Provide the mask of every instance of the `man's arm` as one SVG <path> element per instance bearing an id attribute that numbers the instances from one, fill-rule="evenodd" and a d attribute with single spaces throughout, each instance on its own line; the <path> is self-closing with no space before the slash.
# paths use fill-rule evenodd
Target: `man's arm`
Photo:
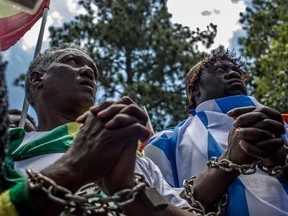
<path id="1" fill-rule="evenodd" d="M 137 144 L 138 137 L 132 135 L 134 135 L 137 129 L 137 125 L 141 124 L 146 130 L 146 123 L 147 119 L 146 115 L 142 117 L 143 113 L 138 106 L 136 106 L 132 100 L 128 98 L 124 98 L 122 102 L 126 104 L 125 106 L 117 104 L 111 106 L 103 112 L 101 111 L 101 107 L 96 107 L 89 110 L 97 115 L 104 122 L 105 120 L 105 127 L 109 128 L 114 130 L 120 128 L 119 122 L 122 122 L 120 127 L 126 126 L 131 120 L 130 118 L 132 114 L 134 118 L 144 119 L 129 125 L 130 136 L 126 138 L 127 140 L 127 144 L 117 162 L 109 174 L 105 176 L 102 180 L 100 185 L 105 192 L 110 195 L 127 188 L 131 189 L 136 184 L 133 180 L 135 164 Z M 133 202 L 125 206 L 121 207 L 124 211 L 126 215 L 134 215 L 141 216 L 152 215 L 159 216 L 163 215 L 168 216 L 187 215 L 194 215 L 187 211 L 176 207 L 169 202 L 167 207 L 161 210 L 157 211 L 153 210 L 152 206 L 147 206 L 147 203 L 137 194 Z M 117 112 L 123 117 L 121 121 L 116 117 L 110 114 Z"/>
<path id="2" fill-rule="evenodd" d="M 235 164 L 239 165 L 252 164 L 262 158 L 268 158 L 274 155 L 277 151 L 283 147 L 284 142 L 280 135 L 283 133 L 283 124 L 280 123 L 279 118 L 279 114 L 273 110 L 268 108 L 264 108 L 253 110 L 256 108 L 239 108 L 230 112 L 229 115 L 235 119 L 234 127 L 230 132 L 228 142 L 229 143 L 228 148 L 218 160 L 219 162 L 223 159 L 230 161 Z M 194 197 L 203 204 L 207 211 L 215 210 L 214 206 L 227 191 L 228 188 L 240 174 L 239 170 L 225 171 L 218 166 L 211 168 L 209 167 L 198 176 L 194 181 Z"/>
<path id="3" fill-rule="evenodd" d="M 135 184 L 133 179 L 135 160 L 135 155 L 138 139 L 144 139 L 148 136 L 148 132 L 145 126 L 146 122 L 139 108 L 135 107 L 133 104 L 125 105 L 114 104 L 97 112 L 91 112 L 86 114 L 83 127 L 81 129 L 75 141 L 68 151 L 57 161 L 53 165 L 40 172 L 45 176 L 53 180 L 56 184 L 67 188 L 73 193 L 81 186 L 90 182 L 96 182 L 108 195 L 112 195 L 118 191 L 127 188 L 133 188 Z M 153 215 L 177 216 L 192 215 L 185 210 L 180 209 L 170 204 L 164 209 L 160 211 L 155 211 L 146 207 L 148 206 L 137 195 L 135 199 L 131 204 L 122 207 L 126 215 Z M 39 210 L 41 215 L 57 215 L 63 210 L 63 206 L 49 199 L 43 191 L 39 190 L 33 190 L 29 187 L 27 188 L 30 198 Z"/>

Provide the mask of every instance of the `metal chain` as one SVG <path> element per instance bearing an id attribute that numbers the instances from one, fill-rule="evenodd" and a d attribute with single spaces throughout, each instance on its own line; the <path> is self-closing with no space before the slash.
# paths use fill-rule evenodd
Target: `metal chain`
<path id="1" fill-rule="evenodd" d="M 281 175 L 286 168 L 288 168 L 288 155 L 287 153 L 285 160 L 285 164 L 282 166 L 268 167 L 263 164 L 263 161 L 260 161 L 257 166 L 259 169 L 271 176 Z M 284 147 L 287 151 L 288 149 L 288 140 L 285 136 L 284 134 L 283 136 L 282 136 L 285 142 L 284 145 Z"/>
<path id="2" fill-rule="evenodd" d="M 256 168 L 259 161 L 256 161 L 251 164 L 247 164 L 239 165 L 232 162 L 226 159 L 222 159 L 219 161 L 217 157 L 211 157 L 211 158 L 207 163 L 207 165 L 211 168 L 219 167 L 222 170 L 226 172 L 231 172 L 235 170 L 238 170 L 241 174 L 246 175 L 250 175 L 256 172 L 257 169 Z"/>
<path id="3" fill-rule="evenodd" d="M 283 173 L 284 169 L 288 168 L 288 155 L 287 153 L 285 160 L 285 164 L 282 166 L 268 167 L 264 166 L 262 161 L 259 163 L 258 163 L 257 167 L 264 172 L 271 176 L 281 175 Z"/>
<path id="4" fill-rule="evenodd" d="M 211 157 L 211 158 L 207 163 L 207 164 L 210 168 L 214 168 L 218 167 L 222 170 L 227 172 L 231 172 L 235 170 L 238 170 L 241 174 L 246 175 L 250 175 L 255 173 L 257 169 L 257 168 L 261 170 L 271 176 L 281 175 L 283 173 L 284 169 L 288 168 L 288 155 L 287 153 L 285 160 L 285 164 L 282 166 L 268 167 L 264 166 L 263 162 L 262 160 L 256 161 L 251 164 L 247 164 L 241 165 L 235 164 L 232 162 L 226 159 L 222 159 L 219 161 L 217 157 Z"/>
<path id="5" fill-rule="evenodd" d="M 194 190 L 194 181 L 196 177 L 195 176 L 188 180 L 184 180 L 184 186 L 186 195 L 191 201 L 191 207 L 188 208 L 186 207 L 183 208 L 194 214 L 198 216 L 219 216 L 223 214 L 226 208 L 228 201 L 228 195 L 226 194 L 225 193 L 216 206 L 217 208 L 217 212 L 210 212 L 206 214 L 206 210 L 205 208 L 200 201 L 196 200 L 194 196 L 195 191 Z"/>
<path id="6" fill-rule="evenodd" d="M 134 180 L 136 185 L 132 188 L 124 189 L 117 192 L 110 196 L 108 196 L 94 183 L 87 184 L 82 187 L 74 194 L 68 189 L 59 185 L 51 179 L 38 172 L 34 172 L 28 168 L 26 171 L 29 177 L 28 180 L 28 185 L 31 190 L 41 190 L 47 193 L 48 197 L 55 202 L 65 206 L 64 210 L 61 214 L 61 216 L 78 215 L 124 215 L 122 211 L 119 207 L 125 206 L 134 201 L 135 197 L 139 191 L 144 189 L 147 185 L 145 182 L 144 178 L 141 174 L 135 173 Z"/>
<path id="7" fill-rule="evenodd" d="M 288 168 L 288 153 L 285 159 L 285 166 L 265 167 L 263 164 L 262 160 L 256 161 L 251 164 L 238 165 L 226 159 L 222 159 L 219 161 L 217 157 L 212 157 L 207 163 L 208 166 L 212 168 L 218 167 L 222 170 L 226 172 L 231 172 L 237 169 L 241 174 L 246 175 L 250 175 L 255 173 L 258 168 L 272 176 L 279 175 L 283 173 L 284 169 Z M 202 203 L 194 198 L 194 190 L 193 183 L 196 177 L 195 176 L 190 179 L 184 181 L 184 185 L 186 196 L 192 201 L 191 208 L 183 207 L 188 210 L 188 211 L 200 216 L 219 216 L 224 212 L 227 205 L 228 199 L 228 195 L 224 194 L 217 206 L 218 208 L 218 212 L 210 212 L 206 214 L 206 210 Z M 287 148 L 286 144 L 284 148 Z"/>

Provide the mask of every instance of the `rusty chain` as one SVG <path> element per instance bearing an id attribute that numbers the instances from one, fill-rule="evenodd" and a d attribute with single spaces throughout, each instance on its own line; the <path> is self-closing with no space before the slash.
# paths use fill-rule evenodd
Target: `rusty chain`
<path id="1" fill-rule="evenodd" d="M 144 178 L 141 174 L 135 173 L 134 180 L 135 178 L 135 186 L 131 188 L 124 189 L 117 192 L 110 196 L 106 195 L 95 183 L 91 183 L 83 186 L 74 194 L 68 189 L 59 185 L 51 179 L 38 172 L 34 172 L 28 168 L 26 171 L 29 177 L 28 180 L 28 185 L 31 190 L 41 190 L 47 194 L 49 199 L 61 205 L 65 206 L 64 210 L 61 214 L 61 216 L 88 215 L 123 215 L 122 209 L 118 208 L 124 206 L 134 201 L 135 197 L 139 191 L 144 189 L 147 185 L 145 182 Z"/>

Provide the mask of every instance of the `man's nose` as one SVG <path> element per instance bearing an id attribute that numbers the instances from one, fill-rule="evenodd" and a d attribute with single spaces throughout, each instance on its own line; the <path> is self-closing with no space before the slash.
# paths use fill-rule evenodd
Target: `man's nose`
<path id="1" fill-rule="evenodd" d="M 228 73 L 225 74 L 225 78 L 228 79 L 236 78 L 241 79 L 242 78 L 240 73 L 236 71 L 230 69 Z"/>
<path id="2" fill-rule="evenodd" d="M 93 70 L 93 69 L 86 65 L 84 65 L 80 70 L 80 75 L 85 76 L 86 76 L 90 79 L 94 81 L 95 79 L 95 74 Z"/>

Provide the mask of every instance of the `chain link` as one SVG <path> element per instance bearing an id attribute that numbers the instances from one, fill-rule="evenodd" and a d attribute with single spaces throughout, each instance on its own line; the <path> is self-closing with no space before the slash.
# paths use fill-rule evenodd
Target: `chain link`
<path id="1" fill-rule="evenodd" d="M 185 207 L 183 208 L 194 214 L 198 216 L 219 216 L 223 214 L 226 208 L 228 201 L 228 195 L 226 194 L 225 193 L 216 206 L 217 208 L 217 212 L 210 212 L 206 214 L 206 210 L 205 208 L 200 201 L 196 200 L 194 196 L 195 191 L 194 190 L 194 181 L 196 177 L 195 176 L 188 180 L 184 180 L 184 186 L 186 195 L 191 201 L 191 207 Z"/>
<path id="2" fill-rule="evenodd" d="M 285 159 L 285 166 L 265 167 L 263 164 L 262 160 L 256 161 L 251 164 L 238 165 L 226 159 L 222 159 L 219 161 L 217 157 L 212 157 L 206 164 L 211 168 L 219 167 L 222 170 L 226 172 L 231 172 L 237 169 L 241 174 L 245 175 L 249 175 L 253 174 L 257 171 L 257 167 L 271 176 L 280 175 L 283 173 L 284 169 L 288 168 L 288 153 Z M 194 190 L 193 183 L 196 177 L 192 177 L 191 179 L 184 181 L 184 186 L 187 197 L 191 200 L 192 203 L 190 208 L 185 207 L 188 211 L 200 216 L 219 216 L 224 212 L 227 205 L 228 199 L 228 195 L 224 194 L 217 206 L 218 208 L 218 212 L 210 212 L 205 215 L 206 210 L 202 203 L 194 198 Z M 284 147 L 287 148 L 287 146 Z"/>
<path id="3" fill-rule="evenodd" d="M 288 155 L 287 153 L 285 160 L 285 164 L 282 166 L 268 167 L 264 166 L 262 160 L 259 164 L 258 162 L 258 168 L 264 172 L 271 176 L 281 175 L 283 173 L 284 169 L 288 168 Z"/>
<path id="4" fill-rule="evenodd" d="M 211 168 L 219 167 L 222 170 L 227 172 L 231 172 L 235 170 L 238 170 L 241 174 L 246 175 L 250 175 L 256 172 L 257 169 L 256 168 L 259 161 L 256 161 L 251 164 L 247 164 L 239 165 L 232 162 L 226 159 L 222 159 L 219 161 L 217 157 L 211 157 L 211 158 L 207 163 L 207 165 Z"/>
<path id="5" fill-rule="evenodd" d="M 285 160 L 285 164 L 282 166 L 268 167 L 263 164 L 263 161 L 260 161 L 257 166 L 259 169 L 271 176 L 281 175 L 283 173 L 284 169 L 288 168 L 288 155 L 287 153 Z M 288 149 L 288 141 L 286 137 L 284 136 L 286 135 L 282 135 L 283 138 L 285 142 L 284 145 L 284 147 L 287 151 Z"/>
<path id="6" fill-rule="evenodd" d="M 45 176 L 38 172 L 34 172 L 28 168 L 26 171 L 29 177 L 28 180 L 28 185 L 31 190 L 41 190 L 47 193 L 48 197 L 55 202 L 64 206 L 65 206 L 64 210 L 61 214 L 61 216 L 88 215 L 124 215 L 122 211 L 119 207 L 125 206 L 134 201 L 135 197 L 139 191 L 144 189 L 147 185 L 145 182 L 144 178 L 141 174 L 135 173 L 134 179 L 135 185 L 133 188 L 125 189 L 119 191 L 108 197 L 95 183 L 90 183 L 82 187 L 74 194 L 68 189 L 59 185 L 49 178 Z"/>
<path id="7" fill-rule="evenodd" d="M 287 154 L 285 159 L 285 163 L 283 166 L 267 167 L 264 165 L 262 160 L 260 160 L 256 161 L 251 164 L 247 164 L 241 165 L 235 164 L 232 162 L 226 159 L 222 159 L 219 161 L 217 157 L 211 157 L 211 158 L 207 163 L 207 164 L 210 168 L 214 168 L 218 167 L 222 170 L 227 172 L 231 172 L 235 170 L 238 170 L 241 174 L 245 175 L 249 175 L 254 174 L 257 170 L 257 168 L 261 170 L 271 176 L 281 175 L 283 173 L 284 169 L 288 168 L 288 154 Z"/>

